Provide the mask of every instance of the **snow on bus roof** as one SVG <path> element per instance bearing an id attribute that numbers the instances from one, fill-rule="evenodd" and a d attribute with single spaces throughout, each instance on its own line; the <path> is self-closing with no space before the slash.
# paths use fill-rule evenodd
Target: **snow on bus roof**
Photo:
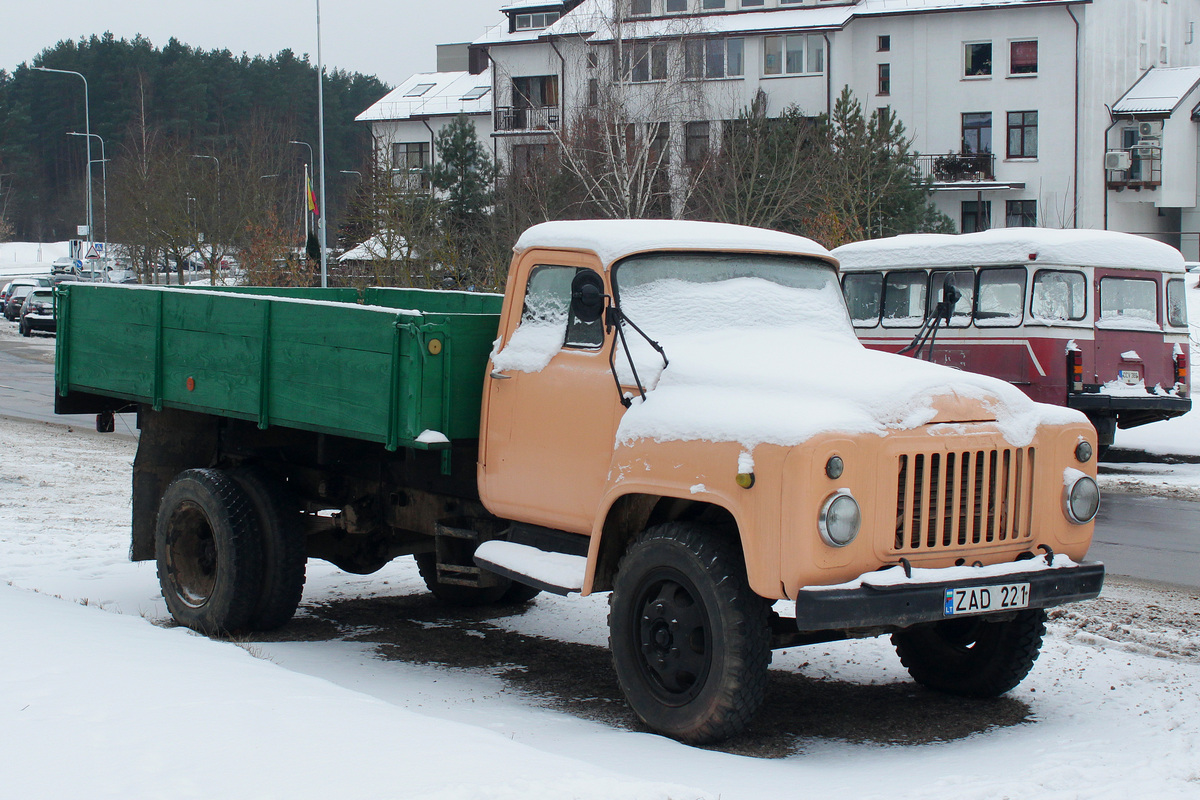
<path id="1" fill-rule="evenodd" d="M 526 230 L 514 246 L 514 252 L 520 254 L 533 247 L 584 250 L 596 253 L 605 265 L 610 265 L 621 258 L 638 252 L 670 250 L 700 250 L 765 252 L 816 257 L 833 261 L 830 253 L 824 246 L 804 237 L 766 229 L 720 223 L 676 220 L 578 220 L 541 223 Z"/>
<path id="2" fill-rule="evenodd" d="M 1044 264 L 1141 269 L 1175 273 L 1184 271 L 1184 259 L 1178 250 L 1166 244 L 1140 236 L 1120 232 L 1082 229 L 1006 228 L 959 235 L 933 234 L 911 234 L 844 245 L 832 251 L 844 271 L 886 268 L 969 266 L 1016 264 Z"/>

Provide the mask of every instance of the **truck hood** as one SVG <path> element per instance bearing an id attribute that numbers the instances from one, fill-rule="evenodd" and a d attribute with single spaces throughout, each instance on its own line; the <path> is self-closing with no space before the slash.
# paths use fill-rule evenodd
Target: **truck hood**
<path id="1" fill-rule="evenodd" d="M 807 329 L 758 329 L 748 328 L 666 337 L 660 341 L 670 361 L 664 369 L 661 358 L 644 344 L 631 342 L 640 377 L 648 391 L 644 401 L 637 397 L 618 429 L 618 444 L 640 439 L 736 441 L 749 448 L 761 443 L 795 446 L 821 433 L 879 434 L 937 423 L 993 422 L 1013 447 L 1030 444 L 1040 424 L 1078 422 L 1085 418 L 1077 411 L 1033 402 L 1016 388 L 1000 380 L 907 357 L 867 349 L 839 329 L 823 332 Z M 633 383 L 625 357 L 617 353 L 618 376 L 626 386 Z"/>

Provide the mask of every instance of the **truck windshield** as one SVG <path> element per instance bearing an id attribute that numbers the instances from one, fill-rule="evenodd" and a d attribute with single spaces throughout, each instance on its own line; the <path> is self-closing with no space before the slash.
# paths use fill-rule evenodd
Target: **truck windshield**
<path id="1" fill-rule="evenodd" d="M 854 337 L 834 267 L 819 259 L 739 253 L 657 253 L 630 257 L 619 264 L 613 274 L 617 298 L 625 314 L 651 337 L 707 332 L 731 328 L 802 328 L 823 332 L 835 332 Z"/>

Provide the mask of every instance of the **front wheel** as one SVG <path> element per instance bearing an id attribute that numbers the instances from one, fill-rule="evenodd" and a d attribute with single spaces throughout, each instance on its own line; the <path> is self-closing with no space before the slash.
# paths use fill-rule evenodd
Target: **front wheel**
<path id="1" fill-rule="evenodd" d="M 893 634 L 891 640 L 902 662 L 914 680 L 929 688 L 960 696 L 986 698 L 998 696 L 1017 686 L 1028 674 L 1039 654 L 1045 630 L 1045 609 L 1031 609 L 1018 612 L 1011 619 L 991 620 L 985 616 L 946 620 L 912 627 Z"/>
<path id="2" fill-rule="evenodd" d="M 650 728 L 689 744 L 703 744 L 725 739 L 742 731 L 764 701 L 770 656 L 769 601 L 751 592 L 739 550 L 713 530 L 699 525 L 669 523 L 646 530 L 621 559 L 610 600 L 610 648 L 620 685 L 633 711 Z"/>
<path id="3" fill-rule="evenodd" d="M 155 549 L 159 580 L 166 604 L 174 619 L 181 624 L 207 634 L 225 633 L 242 629 L 247 626 L 258 604 L 262 556 L 261 537 L 251 501 L 237 483 L 222 471 L 210 469 L 189 469 L 179 474 L 168 487 L 161 500 L 155 529 Z"/>

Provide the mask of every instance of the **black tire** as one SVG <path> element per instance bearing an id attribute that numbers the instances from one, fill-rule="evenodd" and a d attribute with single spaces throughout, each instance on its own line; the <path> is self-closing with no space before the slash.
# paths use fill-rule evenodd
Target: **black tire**
<path id="1" fill-rule="evenodd" d="M 262 558 L 262 576 L 258 604 L 246 625 L 250 630 L 269 631 L 283 626 L 293 617 L 302 597 L 306 574 L 306 550 L 298 504 L 290 502 L 284 488 L 254 469 L 242 468 L 229 472 L 251 501 L 255 511 L 261 536 Z"/>
<path id="2" fill-rule="evenodd" d="M 706 744 L 741 733 L 763 702 L 771 654 L 769 622 L 771 603 L 750 590 L 739 548 L 710 529 L 691 524 L 669 523 L 649 529 L 630 547 L 621 560 L 610 598 L 610 647 L 619 683 L 633 711 L 650 728 L 689 744 Z"/>
<path id="3" fill-rule="evenodd" d="M 19 323 L 19 330 L 21 335 L 25 337 L 31 337 L 32 332 L 29 326 L 27 326 L 23 319 Z"/>
<path id="4" fill-rule="evenodd" d="M 490 605 L 516 605 L 529 602 L 540 593 L 538 589 L 501 577 L 499 585 L 491 587 L 474 587 L 443 583 L 438 580 L 436 569 L 436 556 L 431 551 L 414 555 L 421 576 L 430 592 L 440 601 L 447 604 L 462 607 L 476 607 Z"/>
<path id="5" fill-rule="evenodd" d="M 174 619 L 182 625 L 210 635 L 238 631 L 246 627 L 257 606 L 262 565 L 261 538 L 251 501 L 237 483 L 222 471 L 208 469 L 190 469 L 179 474 L 167 488 L 160 503 L 155 532 L 155 547 L 159 581 L 167 605 Z"/>
<path id="6" fill-rule="evenodd" d="M 980 698 L 996 697 L 1014 688 L 1026 677 L 1038 657 L 1045 632 L 1045 609 L 1019 611 L 1012 619 L 996 621 L 983 616 L 947 620 L 916 626 L 893 634 L 891 640 L 903 664 L 916 681 L 929 688 L 955 695 Z"/>

